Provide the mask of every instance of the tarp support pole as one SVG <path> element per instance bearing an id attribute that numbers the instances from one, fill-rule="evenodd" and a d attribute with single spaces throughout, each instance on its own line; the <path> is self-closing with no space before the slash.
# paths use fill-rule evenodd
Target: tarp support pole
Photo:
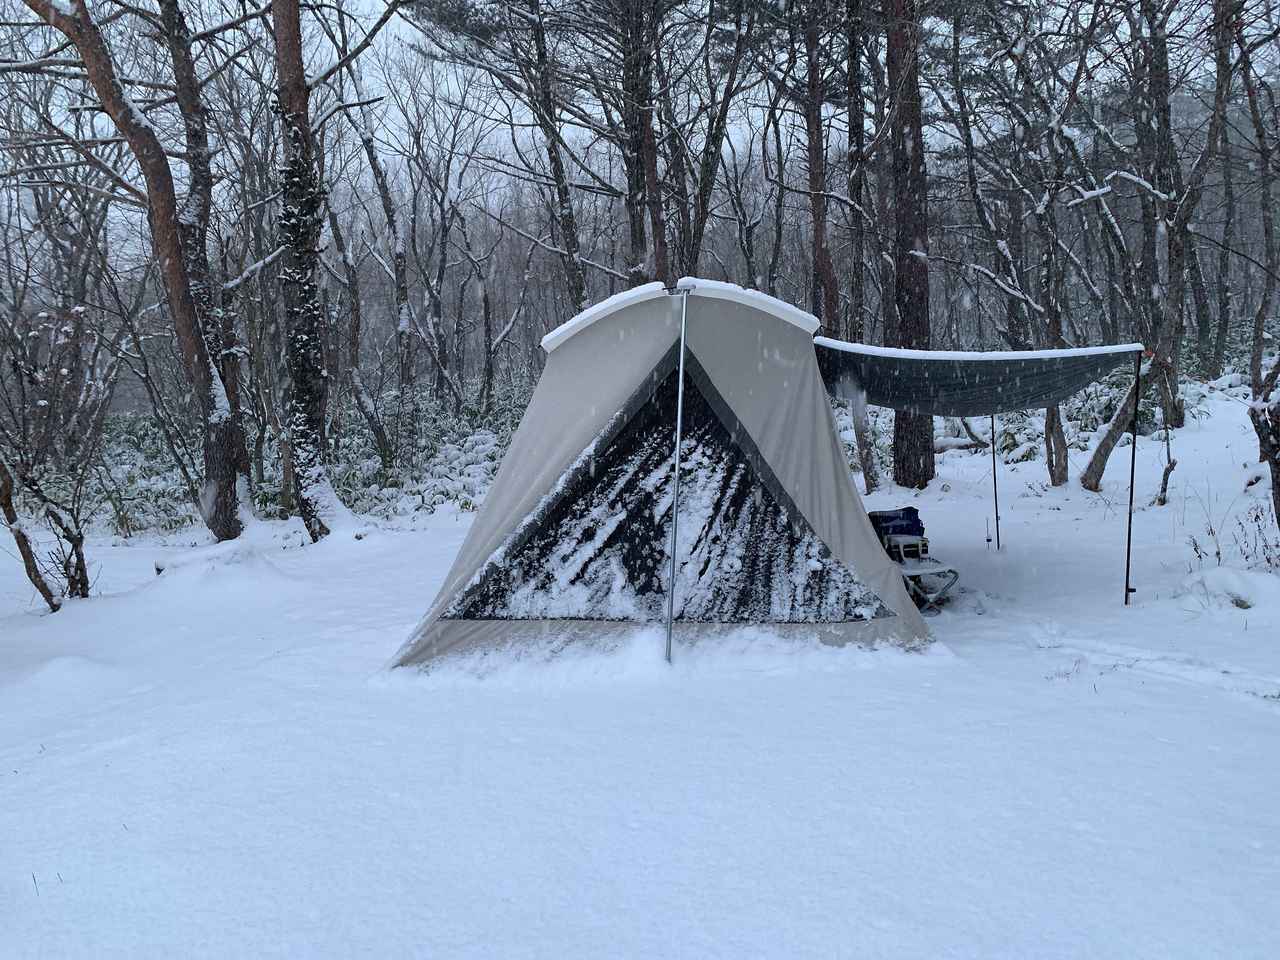
<path id="1" fill-rule="evenodd" d="M 1131 584 L 1131 561 L 1132 531 L 1134 507 L 1134 492 L 1136 465 L 1136 451 L 1139 411 L 1141 395 L 1141 374 L 1142 352 L 1136 354 L 1134 373 L 1134 406 L 1131 423 L 1131 455 L 1126 543 L 1125 584 L 1124 605 L 1129 605 L 1131 596 L 1135 591 Z"/>
<path id="2" fill-rule="evenodd" d="M 665 658 L 669 665 L 672 661 L 674 608 L 677 570 L 677 535 L 681 464 L 684 369 L 685 364 L 687 303 L 689 290 L 685 288 L 680 290 L 681 299 L 680 316 L 680 340 L 677 385 L 677 399 L 673 469 L 674 474 L 671 513 L 670 572 L 667 605 Z"/>
<path id="3" fill-rule="evenodd" d="M 996 447 L 997 441 L 995 413 L 991 417 L 991 442 L 993 490 L 995 520 L 995 535 L 997 552 L 1001 549 L 999 504 L 998 497 L 997 470 L 997 458 Z"/>

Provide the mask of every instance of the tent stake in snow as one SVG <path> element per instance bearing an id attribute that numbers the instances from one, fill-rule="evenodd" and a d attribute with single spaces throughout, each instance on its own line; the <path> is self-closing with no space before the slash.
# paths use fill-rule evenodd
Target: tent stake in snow
<path id="1" fill-rule="evenodd" d="M 995 414 L 991 415 L 991 442 L 994 510 L 995 516 L 995 538 L 997 551 L 1001 550 L 999 505 L 998 496 L 996 444 L 997 440 Z"/>
<path id="2" fill-rule="evenodd" d="M 1124 605 L 1129 605 L 1131 596 L 1135 591 L 1131 584 L 1131 560 L 1132 526 L 1134 507 L 1134 488 L 1136 465 L 1136 449 L 1139 411 L 1141 394 L 1141 374 L 1142 352 L 1138 352 L 1135 359 L 1134 404 L 1131 425 L 1131 461 L 1126 543 L 1125 586 Z"/>
<path id="3" fill-rule="evenodd" d="M 680 340 L 677 382 L 677 401 L 675 439 L 673 457 L 673 489 L 671 511 L 670 574 L 667 603 L 665 659 L 668 663 L 672 663 L 672 649 L 674 609 L 677 569 L 677 533 L 683 417 L 683 398 L 687 304 L 689 288 L 679 290 L 681 296 L 680 317 Z"/>

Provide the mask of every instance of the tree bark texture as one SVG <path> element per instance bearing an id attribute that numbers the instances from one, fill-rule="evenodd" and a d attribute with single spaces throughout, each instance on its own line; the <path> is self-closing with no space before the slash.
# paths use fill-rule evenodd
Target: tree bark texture
<path id="1" fill-rule="evenodd" d="M 20 521 L 14 500 L 16 481 L 6 462 L 0 459 L 0 514 L 9 530 L 17 549 L 27 577 L 52 612 L 57 612 L 62 604 L 61 598 L 55 595 L 42 573 L 31 541 Z"/>
<path id="2" fill-rule="evenodd" d="M 888 85 L 895 98 L 891 130 L 895 208 L 895 275 L 896 335 L 889 345 L 918 349 L 930 348 L 927 187 L 922 130 L 922 109 L 919 85 L 919 18 L 915 0 L 890 0 L 887 9 L 889 16 L 887 54 Z M 924 488 L 935 475 L 932 416 L 897 411 L 894 419 L 894 481 L 905 487 Z"/>
<path id="3" fill-rule="evenodd" d="M 284 252 L 280 274 L 286 322 L 286 365 L 290 379 L 287 424 L 293 460 L 296 504 L 312 541 L 319 541 L 331 531 L 327 519 L 339 505 L 329 479 L 325 455 L 325 407 L 328 387 L 324 353 L 324 319 L 316 283 L 324 194 L 317 172 L 309 110 L 309 90 L 305 74 L 298 0 L 277 0 L 271 5 L 276 58 L 278 107 L 283 133 L 282 204 L 279 225 Z"/>

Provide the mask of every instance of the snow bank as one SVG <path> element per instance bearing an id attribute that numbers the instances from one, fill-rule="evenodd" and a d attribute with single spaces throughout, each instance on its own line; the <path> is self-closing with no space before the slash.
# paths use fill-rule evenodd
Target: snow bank
<path id="1" fill-rule="evenodd" d="M 1195 573 L 1184 579 L 1176 592 L 1176 596 L 1187 598 L 1205 606 L 1230 607 L 1243 610 L 1262 608 L 1280 609 L 1280 576 L 1266 572 L 1220 566 Z"/>
<path id="2" fill-rule="evenodd" d="M 211 570 L 219 566 L 248 563 L 274 552 L 304 546 L 311 541 L 300 518 L 292 517 L 282 521 L 255 521 L 248 524 L 237 539 L 201 545 L 179 553 L 169 553 L 155 560 L 156 574 L 170 573 L 185 569 Z"/>

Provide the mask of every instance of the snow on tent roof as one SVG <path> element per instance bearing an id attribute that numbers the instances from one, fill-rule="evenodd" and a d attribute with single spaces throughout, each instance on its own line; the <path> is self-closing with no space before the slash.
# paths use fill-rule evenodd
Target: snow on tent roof
<path id="1" fill-rule="evenodd" d="M 756 308 L 798 327 L 811 335 L 818 330 L 820 323 L 815 316 L 791 304 L 757 290 L 744 288 L 731 283 L 686 277 L 677 281 L 676 290 L 689 289 L 692 296 L 725 300 Z"/>
<path id="2" fill-rule="evenodd" d="M 1075 393 L 1144 350 L 1142 343 L 1056 350 L 981 352 L 933 351 L 885 348 L 818 337 L 814 339 L 819 365 L 830 395 L 846 399 L 863 398 L 870 404 L 919 413 L 943 416 L 979 416 L 1049 406 Z"/>
<path id="3" fill-rule="evenodd" d="M 691 296 L 731 301 L 755 308 L 774 316 L 802 329 L 809 334 L 816 332 L 820 323 L 813 315 L 783 301 L 756 290 L 747 289 L 730 283 L 686 277 L 676 282 L 675 290 L 688 290 Z M 668 289 L 660 282 L 654 282 L 623 291 L 588 308 L 546 334 L 540 343 L 545 351 L 549 353 L 573 336 L 598 320 L 627 306 L 666 294 Z"/>
<path id="4" fill-rule="evenodd" d="M 541 345 L 544 350 L 549 353 L 580 331 L 591 325 L 597 320 L 633 303 L 638 303 L 665 294 L 665 286 L 659 282 L 652 282 L 623 291 L 595 304 L 553 329 L 542 338 Z"/>

